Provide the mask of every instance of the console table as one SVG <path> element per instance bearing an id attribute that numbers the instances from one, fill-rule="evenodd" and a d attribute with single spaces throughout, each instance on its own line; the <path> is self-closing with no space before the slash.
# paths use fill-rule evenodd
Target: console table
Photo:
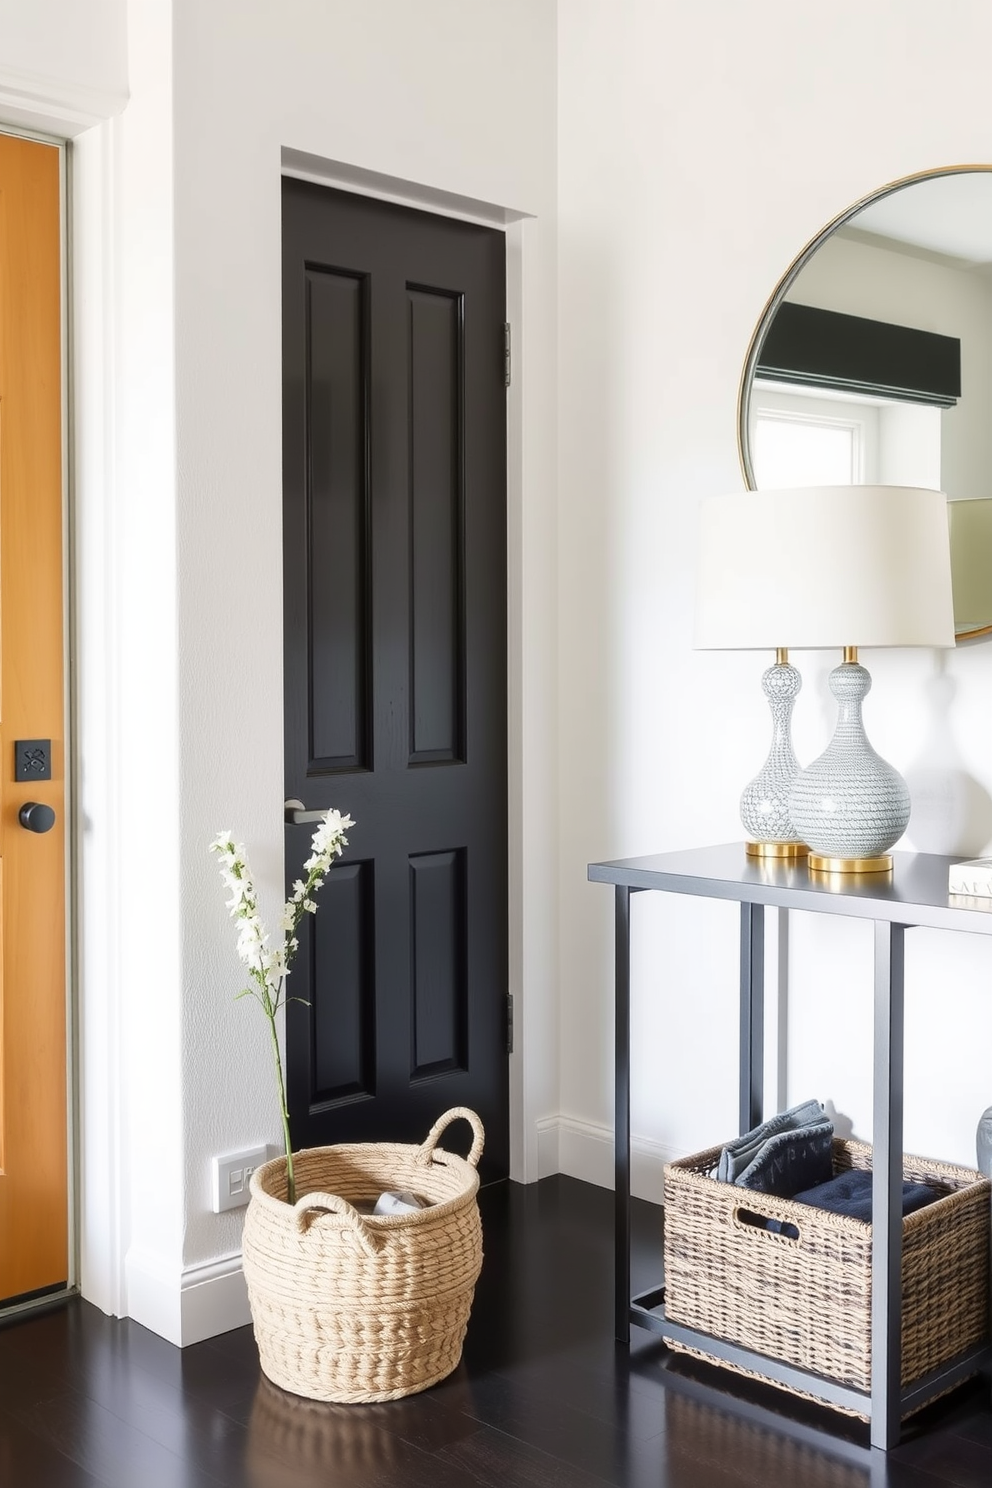
<path id="1" fill-rule="evenodd" d="M 971 1350 L 903 1393 L 901 1386 L 901 1329 L 904 974 L 904 932 L 917 926 L 992 935 L 992 901 L 969 907 L 952 902 L 947 893 L 948 866 L 961 858 L 896 852 L 891 873 L 858 876 L 812 873 L 803 860 L 790 862 L 748 857 L 739 843 L 589 865 L 588 879 L 614 885 L 616 928 L 615 1172 L 616 1338 L 628 1344 L 630 1324 L 644 1327 L 839 1406 L 849 1406 L 870 1416 L 871 1445 L 887 1451 L 899 1442 L 902 1415 L 943 1388 L 947 1390 L 992 1360 L 990 1346 Z M 871 1376 L 870 1395 L 665 1320 L 664 1287 L 630 1298 L 630 896 L 644 889 L 740 902 L 740 993 L 739 1126 L 742 1134 L 763 1120 L 764 906 L 867 919 L 874 923 L 874 1021 Z"/>

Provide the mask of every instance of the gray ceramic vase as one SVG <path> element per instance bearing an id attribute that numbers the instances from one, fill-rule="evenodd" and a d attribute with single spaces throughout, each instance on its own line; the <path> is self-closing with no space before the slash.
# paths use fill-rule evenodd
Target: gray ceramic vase
<path id="1" fill-rule="evenodd" d="M 828 684 L 840 707 L 834 736 L 825 752 L 806 769 L 799 772 L 789 798 L 789 812 L 796 832 L 815 854 L 845 859 L 871 858 L 885 853 L 902 836 L 910 817 L 910 793 L 902 776 L 873 750 L 865 734 L 860 707 L 872 684 L 869 672 L 857 662 L 845 662 L 831 672 Z"/>
<path id="2" fill-rule="evenodd" d="M 763 672 L 762 685 L 772 715 L 773 734 L 768 756 L 757 776 L 745 787 L 740 804 L 741 819 L 748 837 L 757 842 L 799 843 L 801 839 L 795 830 L 789 812 L 789 796 L 800 767 L 792 746 L 790 727 L 794 701 L 802 686 L 800 671 L 787 662 L 777 662 Z"/>

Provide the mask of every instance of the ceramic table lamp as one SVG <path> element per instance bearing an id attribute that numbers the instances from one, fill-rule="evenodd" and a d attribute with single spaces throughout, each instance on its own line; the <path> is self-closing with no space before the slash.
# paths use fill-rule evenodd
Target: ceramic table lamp
<path id="1" fill-rule="evenodd" d="M 881 871 L 892 866 L 888 850 L 904 832 L 911 808 L 908 789 L 900 774 L 871 748 L 861 718 L 861 703 L 872 685 L 868 671 L 858 662 L 858 647 L 954 645 L 947 508 L 944 493 L 916 488 L 884 486 L 846 486 L 746 492 L 703 502 L 695 642 L 698 648 L 776 649 L 778 660 L 766 689 L 776 720 L 771 754 L 763 771 L 744 792 L 741 812 L 755 852 L 763 849 L 761 821 L 775 825 L 766 835 L 770 852 L 797 841 L 809 847 L 811 867 L 843 872 Z M 840 705 L 836 733 L 827 750 L 807 770 L 795 769 L 780 698 L 788 693 L 786 719 L 799 684 L 782 672 L 784 649 L 843 649 L 844 661 L 830 675 L 830 688 Z"/>

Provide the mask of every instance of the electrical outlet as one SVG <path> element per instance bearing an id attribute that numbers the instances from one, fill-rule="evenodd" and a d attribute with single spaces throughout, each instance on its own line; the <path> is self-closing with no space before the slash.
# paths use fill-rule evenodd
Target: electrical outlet
<path id="1" fill-rule="evenodd" d="M 212 1158 L 212 1212 L 219 1213 L 246 1205 L 250 1199 L 249 1186 L 252 1173 L 270 1158 L 268 1148 L 264 1146 Z"/>

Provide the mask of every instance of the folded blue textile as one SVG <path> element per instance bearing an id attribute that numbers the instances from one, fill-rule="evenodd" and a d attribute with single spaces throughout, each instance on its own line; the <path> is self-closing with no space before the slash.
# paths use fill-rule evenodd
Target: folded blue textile
<path id="1" fill-rule="evenodd" d="M 738 1186 L 780 1197 L 793 1197 L 797 1192 L 825 1184 L 832 1174 L 832 1145 L 834 1129 L 832 1122 L 821 1115 L 818 1122 L 778 1133 L 765 1141 L 752 1161 L 735 1180 Z"/>
<path id="2" fill-rule="evenodd" d="M 838 1174 L 828 1181 L 794 1195 L 794 1201 L 869 1222 L 872 1217 L 872 1171 L 863 1169 L 854 1169 Z M 904 1180 L 902 1195 L 902 1212 L 905 1216 L 944 1196 L 941 1191 L 928 1185 Z"/>
<path id="3" fill-rule="evenodd" d="M 830 1180 L 793 1195 L 793 1201 L 870 1223 L 872 1218 L 872 1174 L 871 1170 L 854 1169 L 838 1174 Z M 903 1180 L 902 1213 L 906 1216 L 946 1195 L 940 1190 L 924 1184 Z M 798 1238 L 798 1229 L 790 1223 L 769 1218 L 765 1223 L 765 1228 L 793 1239 Z"/>
<path id="4" fill-rule="evenodd" d="M 767 1141 L 781 1132 L 820 1123 L 824 1119 L 822 1107 L 817 1100 L 809 1100 L 776 1115 L 739 1137 L 727 1143 L 722 1149 L 716 1176 L 719 1181 L 736 1182 L 756 1158 Z"/>

